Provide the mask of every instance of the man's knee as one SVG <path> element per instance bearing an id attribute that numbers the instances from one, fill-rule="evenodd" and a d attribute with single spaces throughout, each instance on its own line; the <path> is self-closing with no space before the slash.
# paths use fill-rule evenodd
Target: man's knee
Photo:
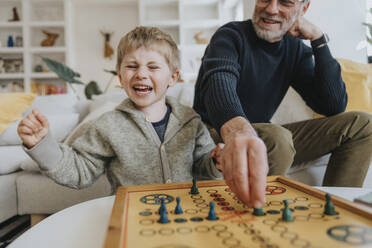
<path id="1" fill-rule="evenodd" d="M 270 124 L 256 124 L 254 126 L 258 134 L 265 144 L 267 149 L 270 169 L 270 175 L 283 175 L 291 165 L 293 161 L 295 155 L 295 151 L 293 143 L 292 134 L 289 130 L 278 125 Z"/>
<path id="2" fill-rule="evenodd" d="M 278 150 L 278 151 L 294 153 L 295 152 L 293 144 L 292 135 L 292 134 L 289 130 L 278 125 L 270 124 L 260 124 L 260 127 L 256 129 L 260 138 L 264 141 L 267 148 L 269 154 L 272 150 Z"/>
<path id="3" fill-rule="evenodd" d="M 349 112 L 343 113 L 343 117 L 347 120 L 347 122 L 351 124 L 350 135 L 350 136 L 359 135 L 368 136 L 371 140 L 372 142 L 372 114 L 366 112 L 358 111 L 351 111 Z"/>

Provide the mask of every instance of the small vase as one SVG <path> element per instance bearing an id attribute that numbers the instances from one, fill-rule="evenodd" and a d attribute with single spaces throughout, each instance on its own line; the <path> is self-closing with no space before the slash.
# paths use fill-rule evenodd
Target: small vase
<path id="1" fill-rule="evenodd" d="M 8 36 L 8 39 L 7 43 L 8 47 L 14 47 L 14 41 L 12 36 Z"/>

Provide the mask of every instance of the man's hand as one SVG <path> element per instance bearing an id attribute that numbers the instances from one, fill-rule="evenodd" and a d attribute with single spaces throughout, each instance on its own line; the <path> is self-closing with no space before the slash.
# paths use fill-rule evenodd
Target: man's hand
<path id="1" fill-rule="evenodd" d="M 40 142 L 47 134 L 49 130 L 49 125 L 48 121 L 45 116 L 44 116 L 37 110 L 35 109 L 28 115 L 19 123 L 17 131 L 25 146 L 30 149 Z"/>
<path id="2" fill-rule="evenodd" d="M 226 183 L 241 201 L 248 206 L 252 206 L 256 208 L 262 207 L 265 202 L 265 198 L 266 178 L 268 171 L 267 151 L 264 143 L 257 135 L 248 121 L 241 117 L 236 117 L 225 123 L 221 128 L 221 135 L 225 143 L 225 145 L 222 150 L 218 167 L 222 172 Z"/>
<path id="3" fill-rule="evenodd" d="M 300 39 L 311 40 L 311 41 L 315 40 L 319 38 L 323 35 L 323 32 L 316 26 L 307 20 L 302 16 L 300 16 L 288 32 L 289 35 L 300 38 Z"/>

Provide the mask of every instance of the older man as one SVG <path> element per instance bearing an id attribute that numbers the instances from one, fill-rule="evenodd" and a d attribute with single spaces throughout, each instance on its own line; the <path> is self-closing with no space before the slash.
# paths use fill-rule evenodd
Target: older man
<path id="1" fill-rule="evenodd" d="M 211 133 L 217 142 L 221 137 L 225 145 L 221 153 L 220 167 L 227 183 L 242 201 L 249 205 L 259 207 L 264 203 L 265 183 L 267 173 L 274 175 L 284 175 L 293 162 L 302 162 L 311 160 L 328 153 L 332 153 L 322 184 L 330 186 L 361 186 L 371 161 L 372 153 L 372 119 L 370 114 L 359 112 L 343 113 L 347 104 L 347 96 L 344 83 L 341 77 L 339 64 L 332 56 L 327 45 L 328 37 L 318 28 L 303 17 L 310 4 L 310 0 L 257 0 L 252 20 L 228 23 L 219 29 L 212 38 L 203 58 L 195 90 L 194 108 L 211 127 Z M 270 120 L 291 85 L 313 110 L 327 117 L 288 124 L 282 126 L 270 124 Z M 311 40 L 311 48 L 305 45 L 301 39 Z"/>

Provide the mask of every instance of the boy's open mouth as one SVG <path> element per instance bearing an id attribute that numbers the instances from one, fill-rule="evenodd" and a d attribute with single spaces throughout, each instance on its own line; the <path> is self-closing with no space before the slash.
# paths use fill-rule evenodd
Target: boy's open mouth
<path id="1" fill-rule="evenodd" d="M 134 85 L 133 88 L 136 92 L 137 93 L 142 94 L 146 94 L 150 93 L 153 89 L 153 87 L 146 85 Z"/>

